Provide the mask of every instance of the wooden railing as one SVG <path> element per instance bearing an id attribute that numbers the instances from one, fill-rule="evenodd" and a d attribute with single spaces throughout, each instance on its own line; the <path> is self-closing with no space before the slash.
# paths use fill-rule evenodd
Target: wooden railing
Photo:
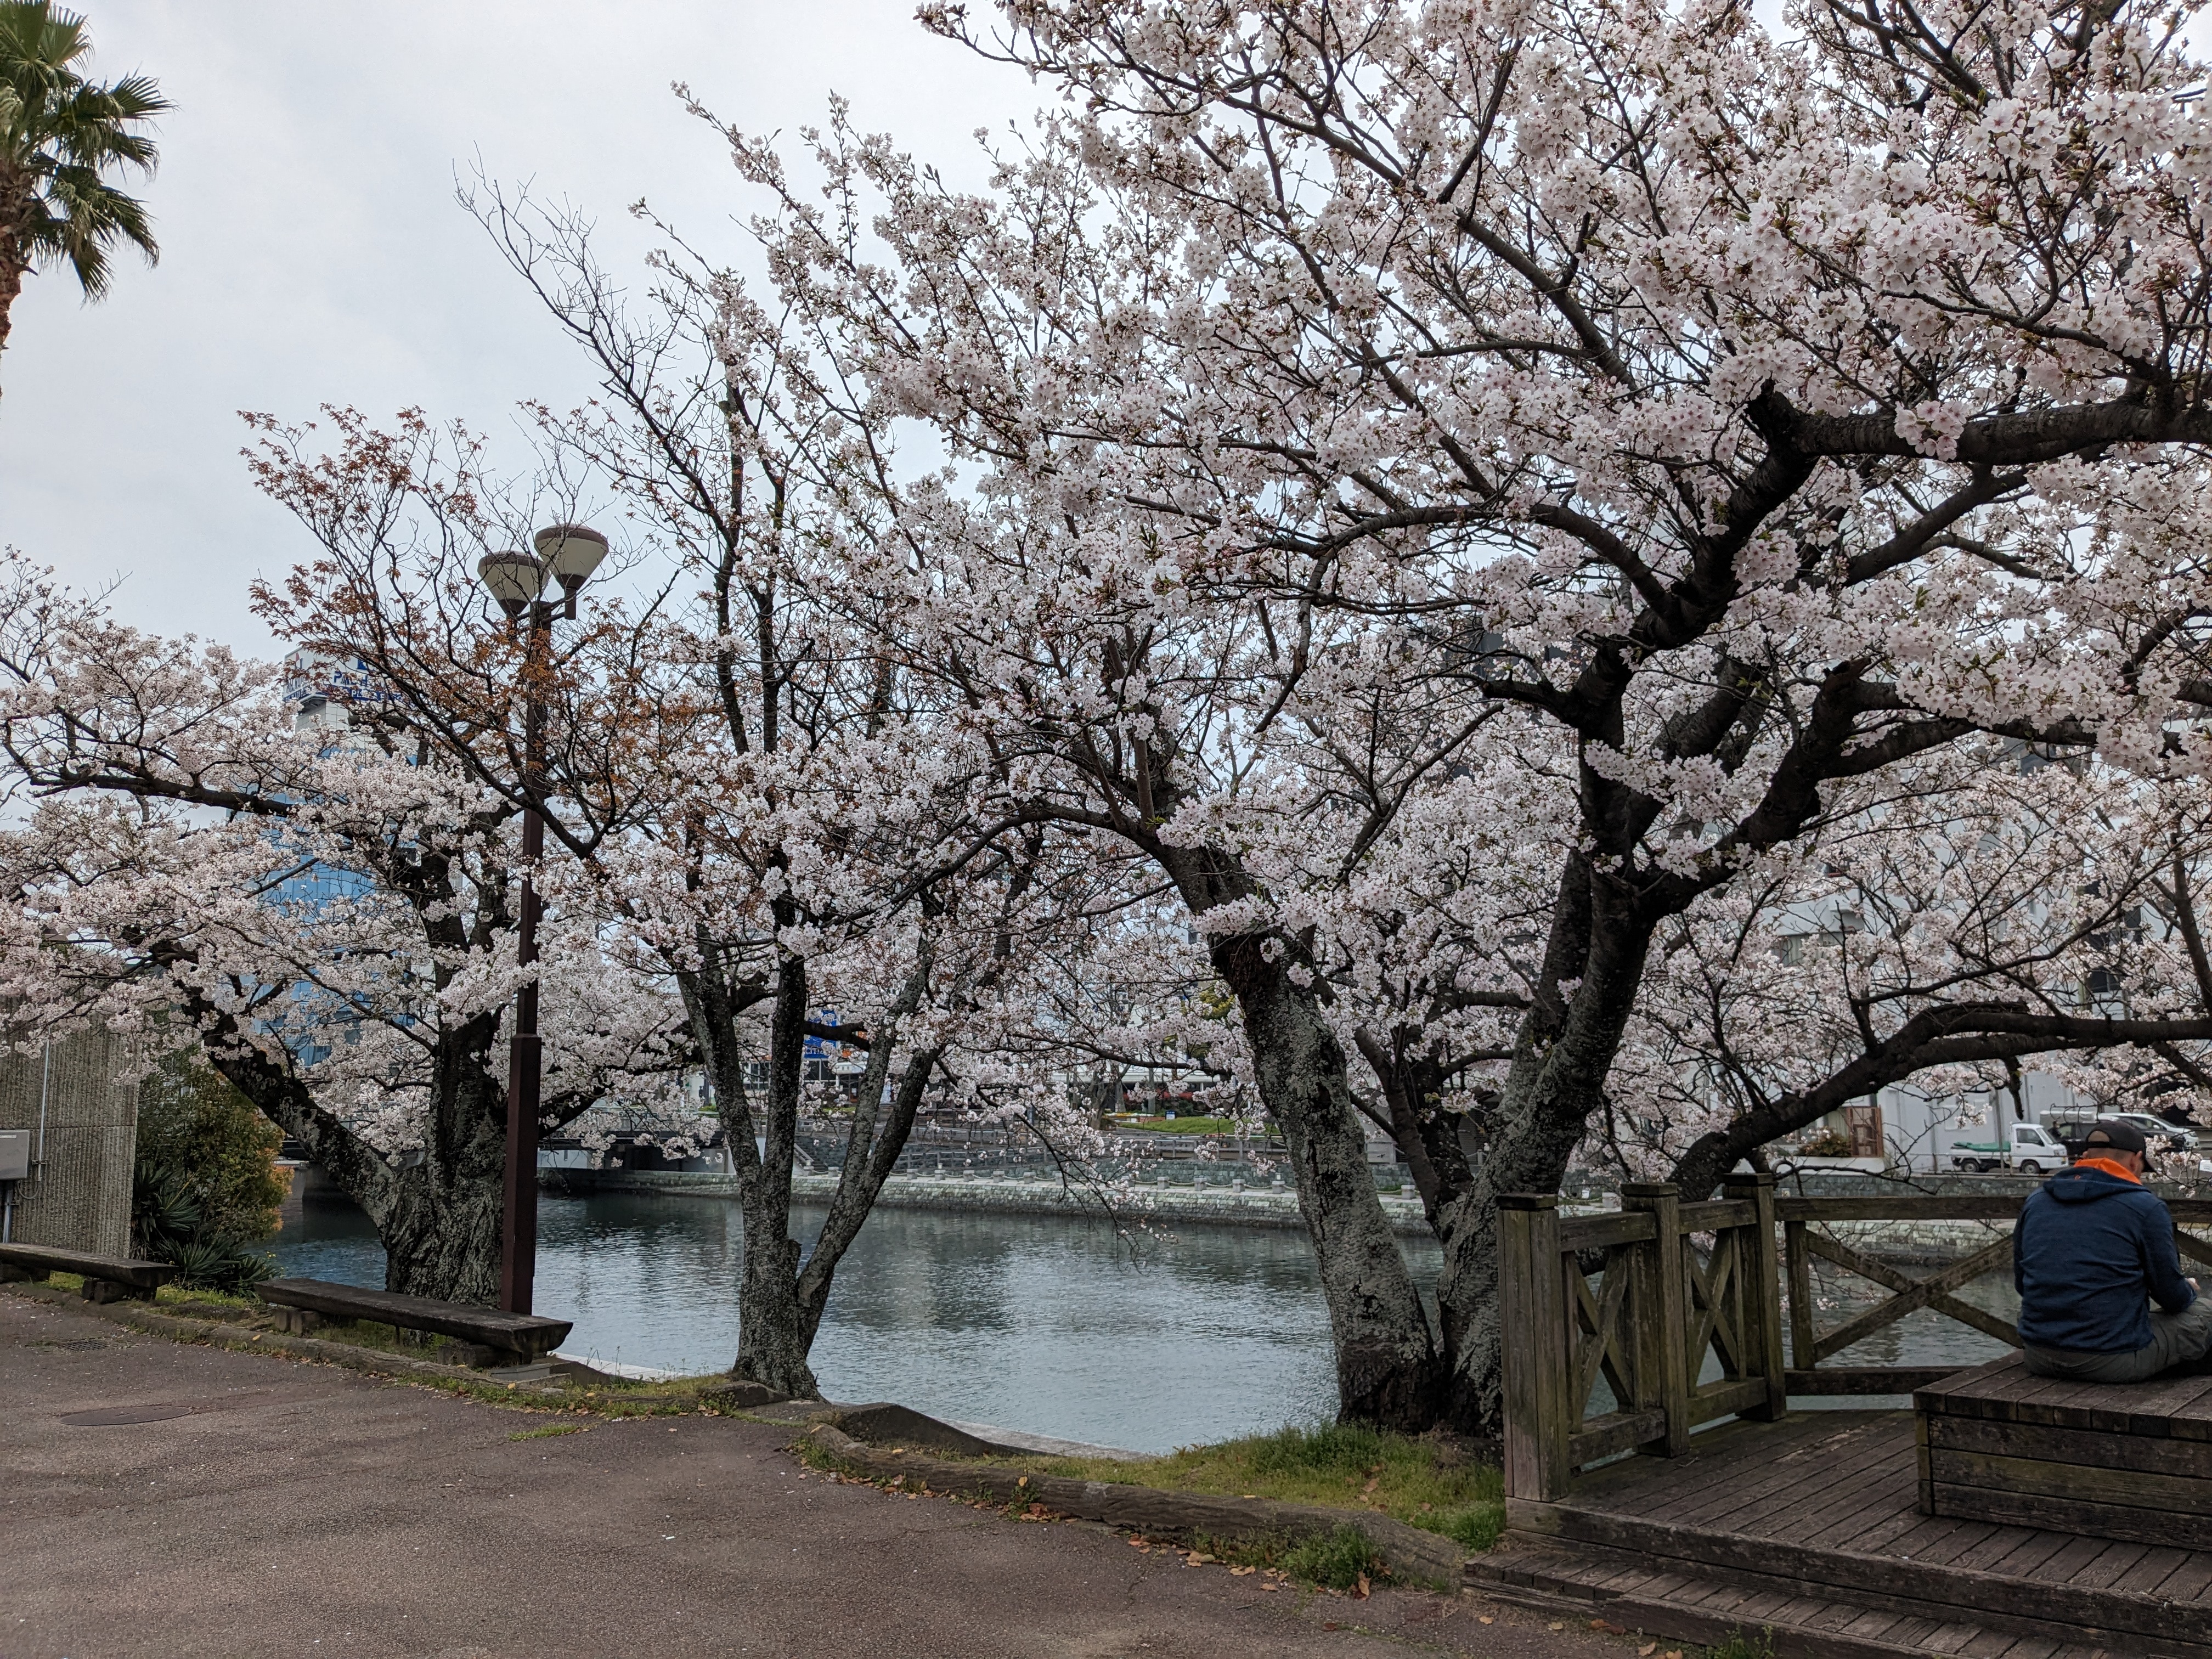
<path id="1" fill-rule="evenodd" d="M 1731 1176 L 1723 1200 L 1686 1203 L 1672 1185 L 1626 1184 L 1619 1212 L 1562 1217 L 1556 1195 L 1510 1194 L 1500 1198 L 1500 1315 L 1504 1334 L 1504 1464 L 1508 1495 L 1548 1501 L 1561 1495 L 1576 1469 L 1627 1450 L 1671 1456 L 1686 1449 L 1692 1431 L 1725 1415 L 1772 1420 L 1784 1413 L 1790 1395 L 1903 1395 L 1954 1372 L 1958 1365 L 1837 1366 L 1825 1363 L 1917 1310 L 1933 1311 L 2014 1346 L 2020 1341 L 2010 1323 L 1957 1295 L 1970 1282 L 2011 1266 L 2009 1227 L 2023 1201 L 2016 1196 L 1799 1198 L 1778 1195 L 1771 1175 Z M 1873 1221 L 1972 1221 L 2008 1224 L 2004 1235 L 1921 1278 L 1820 1231 L 1832 1224 Z M 1813 1279 L 1814 1261 L 1825 1261 L 1890 1293 L 1823 1330 Z M 2212 1246 L 2179 1228 L 2212 1224 L 2212 1200 L 2172 1200 L 2179 1248 L 2187 1261 L 2212 1268 Z M 1610 1406 L 1592 1414 L 1601 1379 L 1612 1395 Z"/>

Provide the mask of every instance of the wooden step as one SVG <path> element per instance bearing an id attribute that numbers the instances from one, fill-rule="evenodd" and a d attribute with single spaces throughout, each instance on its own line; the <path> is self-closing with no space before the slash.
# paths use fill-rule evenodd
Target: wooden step
<path id="1" fill-rule="evenodd" d="M 1574 1552 L 1790 1596 L 1830 1598 L 1869 1609 L 1961 1620 L 2020 1636 L 2052 1636 L 2130 1656 L 2153 1654 L 2176 1659 L 2212 1659 L 2212 1633 L 2202 1607 L 2078 1583 L 2050 1583 L 1883 1554 L 1797 1544 L 1748 1534 L 1651 1522 L 1640 1516 L 1508 1503 L 1513 1537 L 1542 1540 Z M 2001 1529 L 2026 1540 L 2026 1530 Z"/>
<path id="2" fill-rule="evenodd" d="M 1510 1533 L 1498 1548 L 1468 1563 L 1467 1583 L 1494 1598 L 1673 1641 L 1716 1646 L 1738 1632 L 1771 1641 L 1777 1659 L 1924 1659 L 1944 1654 L 1984 1659 L 2212 1659 L 2212 1648 L 2059 1626 L 2041 1620 L 1960 1616 L 1958 1610 L 1901 1595 L 1848 1591 L 1739 1571 L 1717 1572 L 1681 1562 Z"/>

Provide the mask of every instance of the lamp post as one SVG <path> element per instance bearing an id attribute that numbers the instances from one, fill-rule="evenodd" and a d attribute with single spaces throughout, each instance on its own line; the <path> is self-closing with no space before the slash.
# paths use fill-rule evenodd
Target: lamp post
<path id="1" fill-rule="evenodd" d="M 544 679 L 549 665 L 551 626 L 556 612 L 571 620 L 577 616 L 577 593 L 609 551 L 606 538 L 585 526 L 559 525 L 536 532 L 536 555 L 517 551 L 493 553 L 478 561 L 479 576 L 511 623 L 528 627 L 524 669 L 525 715 L 521 851 L 525 866 L 519 909 L 518 965 L 526 968 L 536 962 L 539 902 L 530 872 L 544 853 Z M 542 1049 L 538 1027 L 538 991 L 534 976 L 519 992 L 511 1038 L 507 1109 L 499 1306 L 506 1311 L 528 1315 L 532 1310 L 536 1241 L 537 1172 Z M 544 599 L 549 584 L 558 584 L 560 600 Z"/>

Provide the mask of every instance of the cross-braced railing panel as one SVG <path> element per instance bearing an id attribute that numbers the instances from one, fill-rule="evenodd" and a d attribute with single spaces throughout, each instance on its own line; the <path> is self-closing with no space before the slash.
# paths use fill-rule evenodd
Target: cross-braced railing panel
<path id="1" fill-rule="evenodd" d="M 1597 1382 L 1602 1377 L 1612 1393 L 1615 1410 L 1635 1398 L 1633 1349 L 1627 1341 L 1623 1314 L 1629 1308 L 1632 1279 L 1626 1253 L 1635 1247 L 1622 1245 L 1608 1249 L 1595 1291 L 1577 1255 L 1562 1255 L 1562 1264 L 1574 1317 L 1570 1323 L 1571 1370 L 1574 1388 L 1571 1401 L 1578 1424 L 1589 1422 Z"/>
<path id="2" fill-rule="evenodd" d="M 1790 1394 L 1908 1394 L 1953 1373 L 1956 1365 L 1849 1367 L 1828 1361 L 1916 1311 L 1932 1311 L 2011 1344 L 2019 1340 L 2004 1319 L 1964 1299 L 1961 1289 L 2009 1261 L 2008 1233 L 1929 1273 L 1912 1274 L 1820 1229 L 1832 1224 L 1875 1221 L 2013 1223 L 2022 1202 L 2017 1196 L 1793 1198 L 1778 1196 L 1771 1176 L 1732 1176 L 1725 1200 L 1683 1203 L 1674 1187 L 1626 1185 L 1620 1212 L 1562 1217 L 1555 1195 L 1509 1195 L 1500 1200 L 1501 1314 L 1509 1339 L 1504 1364 L 1507 1492 L 1517 1498 L 1556 1498 L 1577 1468 L 1626 1450 L 1674 1455 L 1687 1449 L 1692 1429 L 1724 1415 L 1780 1416 Z M 1824 1330 L 1818 1326 L 1811 1274 L 1816 1259 L 1856 1275 L 1890 1294 Z M 2167 1203 L 2179 1229 L 2212 1226 L 2212 1200 L 2173 1198 Z M 2176 1243 L 2189 1261 L 2212 1267 L 2212 1243 L 2183 1230 Z M 1601 1378 L 1613 1395 L 1613 1410 L 1593 1412 Z M 1790 1364 L 1783 1352 L 1786 1276 Z"/>
<path id="3" fill-rule="evenodd" d="M 1550 1487 L 1573 1468 L 1628 1450 L 1678 1452 L 1697 1425 L 1731 1413 L 1779 1411 L 1782 1396 L 1778 1308 L 1754 1293 L 1758 1285 L 1775 1282 L 1771 1176 L 1732 1183 L 1728 1200 L 1684 1205 L 1673 1187 L 1628 1187 L 1619 1213 L 1563 1218 L 1553 1198 L 1510 1197 L 1500 1202 L 1504 1328 L 1512 1334 L 1506 1368 L 1509 1491 Z M 1699 1383 L 1708 1352 L 1717 1356 L 1719 1377 Z M 1601 1379 L 1611 1393 L 1611 1409 L 1596 1409 Z"/>

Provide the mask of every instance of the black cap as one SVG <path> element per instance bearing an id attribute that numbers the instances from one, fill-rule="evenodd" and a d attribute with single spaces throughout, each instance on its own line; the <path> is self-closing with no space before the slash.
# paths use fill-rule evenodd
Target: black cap
<path id="1" fill-rule="evenodd" d="M 2148 1143 L 2141 1131 L 2124 1122 L 2111 1120 L 2099 1120 L 2092 1127 L 2083 1143 L 2083 1152 L 2093 1153 L 2098 1150 L 2107 1149 L 2141 1154 L 2147 1152 Z"/>

